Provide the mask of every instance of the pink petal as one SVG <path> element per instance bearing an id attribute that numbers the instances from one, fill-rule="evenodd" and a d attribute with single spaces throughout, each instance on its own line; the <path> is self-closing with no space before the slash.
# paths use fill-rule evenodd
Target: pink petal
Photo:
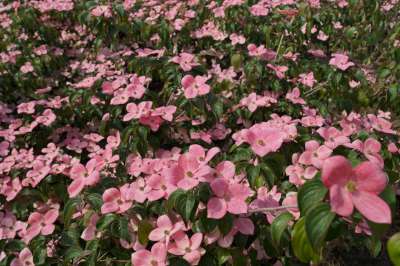
<path id="1" fill-rule="evenodd" d="M 44 226 L 41 230 L 41 234 L 43 235 L 47 235 L 52 234 L 55 228 L 56 227 L 52 224 L 48 224 Z"/>
<path id="2" fill-rule="evenodd" d="M 194 249 L 198 249 L 200 247 L 203 237 L 202 233 L 197 233 L 193 235 L 190 240 L 191 242 L 191 247 L 192 251 Z"/>
<path id="3" fill-rule="evenodd" d="M 218 178 L 214 180 L 213 180 L 210 186 L 214 194 L 219 197 L 223 197 L 228 189 L 229 184 L 228 184 L 226 180 L 222 178 Z"/>
<path id="4" fill-rule="evenodd" d="M 165 245 L 162 243 L 157 243 L 153 245 L 151 249 L 151 252 L 154 257 L 158 259 L 156 260 L 160 262 L 165 262 L 167 254 L 167 251 Z"/>
<path id="5" fill-rule="evenodd" d="M 228 203 L 227 206 L 228 213 L 229 212 L 233 214 L 242 214 L 247 212 L 247 204 L 241 199 L 232 198 Z"/>
<path id="6" fill-rule="evenodd" d="M 356 176 L 357 190 L 370 192 L 376 194 L 378 194 L 384 190 L 387 184 L 388 180 L 385 174 L 377 164 L 370 162 L 364 162 L 356 166 L 354 170 Z"/>
<path id="7" fill-rule="evenodd" d="M 181 83 L 184 88 L 185 88 L 189 87 L 194 81 L 194 77 L 191 75 L 186 75 L 182 78 Z"/>
<path id="8" fill-rule="evenodd" d="M 46 224 L 51 224 L 55 222 L 57 220 L 59 212 L 57 211 L 59 210 L 51 209 L 53 210 L 49 210 L 44 216 L 44 219 Z"/>
<path id="9" fill-rule="evenodd" d="M 151 255 L 150 251 L 146 250 L 147 249 L 142 249 L 132 254 L 131 260 L 132 264 L 132 265 L 139 266 L 146 266 L 151 265 Z"/>
<path id="10" fill-rule="evenodd" d="M 178 232 L 174 234 L 173 238 L 178 248 L 182 250 L 186 250 L 185 249 L 190 247 L 190 241 L 187 235 L 182 231 L 178 231 Z"/>
<path id="11" fill-rule="evenodd" d="M 219 219 L 223 217 L 226 213 L 227 209 L 226 203 L 224 199 L 219 199 L 221 198 L 214 197 L 209 200 L 207 204 L 207 216 L 208 218 Z"/>
<path id="12" fill-rule="evenodd" d="M 153 230 L 152 230 L 149 235 L 149 237 L 148 235 L 149 240 L 154 241 L 160 241 L 165 238 L 166 234 L 165 236 L 165 228 L 157 228 Z"/>
<path id="13" fill-rule="evenodd" d="M 332 211 L 342 216 L 349 216 L 353 213 L 353 209 L 354 207 L 352 201 L 352 196 L 351 194 L 346 188 L 336 184 L 335 184 L 331 186 L 329 190 L 330 194 L 330 202 Z"/>
<path id="14" fill-rule="evenodd" d="M 167 215 L 164 215 L 160 216 L 157 220 L 157 226 L 161 228 L 168 229 L 168 230 L 172 229 L 172 223 L 170 219 Z"/>
<path id="15" fill-rule="evenodd" d="M 78 195 L 83 189 L 85 185 L 83 178 L 78 178 L 80 179 L 75 179 L 68 187 L 68 192 L 70 197 L 74 197 Z"/>
<path id="16" fill-rule="evenodd" d="M 325 160 L 322 169 L 322 179 L 325 185 L 325 186 L 329 187 L 335 184 L 344 185 L 353 176 L 353 172 L 352 167 L 349 161 L 345 157 L 341 156 L 334 156 Z"/>
<path id="17" fill-rule="evenodd" d="M 250 235 L 254 234 L 254 225 L 250 218 L 244 218 L 238 217 L 240 218 L 235 219 L 234 223 L 235 227 L 239 230 L 239 232 L 245 235 Z"/>
<path id="18" fill-rule="evenodd" d="M 193 251 L 189 253 L 187 253 L 182 257 L 192 265 L 197 265 L 199 260 L 200 260 L 201 256 L 201 255 L 200 251 L 196 250 Z"/>
<path id="19" fill-rule="evenodd" d="M 381 149 L 381 143 L 375 139 L 371 138 L 369 138 L 365 141 L 364 145 L 364 149 L 366 152 L 373 153 L 379 153 Z"/>
<path id="20" fill-rule="evenodd" d="M 119 209 L 119 205 L 115 202 L 108 202 L 104 203 L 101 207 L 101 213 L 104 214 L 118 211 Z"/>
<path id="21" fill-rule="evenodd" d="M 235 174 L 235 166 L 232 162 L 228 161 L 224 161 L 220 163 L 219 163 L 216 168 L 217 172 L 224 178 L 228 179 L 232 178 Z"/>
<path id="22" fill-rule="evenodd" d="M 103 201 L 106 202 L 116 201 L 116 200 L 120 199 L 121 195 L 119 190 L 116 188 L 110 188 L 105 190 L 102 196 Z"/>
<path id="23" fill-rule="evenodd" d="M 361 191 L 357 191 L 352 193 L 353 197 L 353 201 L 356 208 L 365 218 L 373 222 L 378 223 L 390 224 L 392 220 L 391 214 L 391 210 L 386 202 L 376 195 L 372 193 Z"/>

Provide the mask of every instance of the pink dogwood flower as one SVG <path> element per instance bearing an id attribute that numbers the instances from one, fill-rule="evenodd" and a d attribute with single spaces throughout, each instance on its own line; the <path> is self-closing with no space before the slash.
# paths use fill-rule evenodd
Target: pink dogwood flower
<path id="1" fill-rule="evenodd" d="M 165 242 L 167 247 L 171 237 L 177 232 L 184 229 L 184 225 L 182 222 L 178 222 L 174 224 L 172 222 L 168 216 L 167 215 L 163 215 L 157 218 L 157 227 L 151 231 L 149 235 L 149 239 L 152 241 L 161 242 Z"/>
<path id="2" fill-rule="evenodd" d="M 185 97 L 188 99 L 196 98 L 195 97 L 208 94 L 210 90 L 210 86 L 206 83 L 209 78 L 208 77 L 200 76 L 193 77 L 192 75 L 185 75 L 182 79 L 181 83 L 183 87 Z"/>
<path id="3" fill-rule="evenodd" d="M 245 201 L 251 194 L 251 191 L 247 185 L 234 183 L 230 185 L 229 181 L 224 178 L 217 178 L 212 181 L 210 185 L 213 192 L 216 195 L 210 199 L 207 204 L 207 218 L 220 219 L 228 212 L 234 214 L 239 214 L 246 213 L 248 207 Z"/>
<path id="4" fill-rule="evenodd" d="M 334 127 L 322 127 L 324 128 L 319 128 L 317 131 L 321 137 L 323 137 L 325 141 L 324 145 L 328 147 L 333 150 L 339 146 L 350 142 L 349 138 L 341 131 Z"/>
<path id="5" fill-rule="evenodd" d="M 169 253 L 179 256 L 183 256 L 184 259 L 192 265 L 196 265 L 199 263 L 201 256 L 205 253 L 204 249 L 200 247 L 203 237 L 202 233 L 196 233 L 189 238 L 183 231 L 178 231 L 173 237 L 174 241 L 168 249 Z"/>
<path id="6" fill-rule="evenodd" d="M 102 198 L 103 198 L 103 202 L 104 202 L 101 208 L 102 215 L 103 214 L 114 212 L 119 213 L 123 213 L 129 209 L 132 205 L 133 202 L 132 197 L 132 193 L 130 189 L 129 184 L 125 184 L 120 188 L 119 189 L 115 188 L 110 188 L 104 191 Z"/>
<path id="7" fill-rule="evenodd" d="M 360 140 L 356 140 L 350 144 L 347 144 L 346 146 L 354 149 L 364 154 L 364 155 L 368 160 L 377 164 L 381 167 L 383 168 L 384 164 L 383 157 L 379 154 L 381 150 L 381 143 L 375 139 L 373 138 L 369 138 L 363 142 Z"/>
<path id="8" fill-rule="evenodd" d="M 182 52 L 179 56 L 176 56 L 174 57 L 169 61 L 177 64 L 185 71 L 189 71 L 194 67 L 199 65 L 200 64 L 196 62 L 196 59 L 194 55 L 189 53 Z"/>
<path id="9" fill-rule="evenodd" d="M 18 255 L 18 257 L 14 258 L 11 262 L 10 266 L 35 266 L 35 264 L 33 260 L 33 256 L 29 248 L 24 248 Z"/>
<path id="10" fill-rule="evenodd" d="M 166 264 L 167 251 L 166 246 L 162 243 L 156 243 L 152 246 L 151 251 L 145 250 L 147 249 L 142 249 L 132 254 L 131 261 L 133 266 L 165 266 Z"/>
<path id="11" fill-rule="evenodd" d="M 68 187 L 68 192 L 70 197 L 74 197 L 78 195 L 86 186 L 91 186 L 97 183 L 100 179 L 100 173 L 97 167 L 97 160 L 93 159 L 87 162 L 86 166 L 79 163 L 72 166 L 70 173 L 70 177 L 73 181 Z"/>
<path id="12" fill-rule="evenodd" d="M 330 65 L 334 66 L 339 69 L 344 71 L 348 69 L 350 67 L 355 65 L 353 62 L 349 61 L 349 57 L 347 55 L 339 53 L 335 53 L 331 55 L 333 56 L 332 57 L 329 62 Z"/>
<path id="13" fill-rule="evenodd" d="M 322 172 L 322 180 L 324 184 L 329 190 L 331 207 L 332 211 L 342 216 L 349 216 L 353 213 L 354 207 L 367 219 L 373 222 L 378 223 L 391 224 L 391 211 L 387 203 L 378 196 L 385 188 L 388 181 L 386 176 L 379 166 L 371 162 L 362 162 L 353 169 L 348 159 L 342 156 L 333 156 L 324 161 Z"/>
<path id="14" fill-rule="evenodd" d="M 247 137 L 246 135 L 247 140 L 251 147 L 254 153 L 262 157 L 269 153 L 277 151 L 281 146 L 283 142 L 285 135 L 280 129 L 270 127 L 262 126 L 252 126 L 247 132 Z"/>
<path id="15" fill-rule="evenodd" d="M 55 229 L 54 223 L 57 219 L 59 214 L 58 210 L 54 209 L 50 209 L 44 214 L 37 212 L 35 212 L 31 213 L 28 219 L 28 226 L 29 226 L 23 236 L 23 239 L 25 243 L 29 243 L 33 238 L 40 234 L 45 236 L 48 235 L 52 234 Z"/>
<path id="16" fill-rule="evenodd" d="M 332 149 L 324 145 L 320 145 L 317 141 L 312 140 L 306 142 L 305 145 L 306 150 L 300 155 L 299 161 L 301 164 L 308 165 L 312 165 L 317 168 L 321 168 L 323 163 L 325 159 L 329 158 L 332 152 Z"/>

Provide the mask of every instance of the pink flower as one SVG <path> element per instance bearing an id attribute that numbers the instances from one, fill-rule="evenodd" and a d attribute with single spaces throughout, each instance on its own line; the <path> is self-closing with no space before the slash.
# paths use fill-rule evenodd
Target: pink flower
<path id="1" fill-rule="evenodd" d="M 10 145 L 8 141 L 4 141 L 0 142 L 0 156 L 4 157 L 8 155 L 9 151 L 9 149 L 8 151 Z"/>
<path id="2" fill-rule="evenodd" d="M 282 131 L 276 128 L 269 127 L 263 126 L 252 126 L 247 132 L 247 137 L 246 135 L 247 140 L 250 145 L 253 152 L 259 156 L 263 157 L 269 153 L 277 151 L 281 146 L 283 142 L 285 135 Z"/>
<path id="3" fill-rule="evenodd" d="M 19 253 L 18 257 L 13 259 L 10 265 L 11 266 L 35 266 L 33 259 L 33 257 L 31 251 L 30 252 L 29 248 L 25 248 Z"/>
<path id="4" fill-rule="evenodd" d="M 244 44 L 246 40 L 246 38 L 244 36 L 236 34 L 237 33 L 234 33 L 230 35 L 229 38 L 231 40 L 231 44 L 233 45 L 240 44 Z"/>
<path id="5" fill-rule="evenodd" d="M 359 141 L 361 140 L 355 140 L 353 143 L 345 145 L 358 151 L 363 153 L 366 158 L 370 161 L 375 163 L 381 167 L 383 168 L 384 164 L 383 157 L 379 154 L 381 150 L 381 143 L 375 139 L 373 138 L 368 138 L 365 142 Z"/>
<path id="6" fill-rule="evenodd" d="M 150 101 L 143 101 L 138 104 L 132 103 L 127 104 L 126 109 L 128 113 L 123 117 L 123 121 L 129 121 L 133 119 L 138 119 L 142 117 L 143 116 L 148 116 L 150 113 L 152 109 L 152 104 L 154 104 Z"/>
<path id="7" fill-rule="evenodd" d="M 149 251 L 145 249 L 140 250 L 132 254 L 131 261 L 132 261 L 132 265 L 137 266 L 165 266 L 166 264 L 167 249 L 163 243 L 156 243 L 152 246 L 151 251 Z"/>
<path id="8" fill-rule="evenodd" d="M 29 226 L 26 230 L 25 234 L 23 235 L 23 239 L 25 243 L 29 243 L 33 238 L 40 234 L 45 236 L 48 235 L 52 234 L 55 229 L 54 223 L 57 219 L 59 214 L 58 210 L 55 209 L 51 209 L 44 214 L 37 212 L 35 212 L 31 213 L 28 219 L 28 226 Z"/>
<path id="9" fill-rule="evenodd" d="M 86 241 L 89 241 L 94 239 L 96 235 L 96 224 L 100 217 L 95 213 L 93 213 L 90 218 L 89 221 L 88 225 L 86 227 L 83 231 L 80 237 Z"/>
<path id="10" fill-rule="evenodd" d="M 330 65 L 334 66 L 339 69 L 344 71 L 348 69 L 350 67 L 355 65 L 354 63 L 349 61 L 349 57 L 347 55 L 339 53 L 336 53 L 332 54 L 332 57 L 329 62 Z"/>
<path id="11" fill-rule="evenodd" d="M 294 89 L 286 94 L 285 98 L 291 102 L 295 104 L 299 104 L 303 105 L 306 104 L 305 100 L 300 97 L 301 96 L 299 88 L 295 87 Z"/>
<path id="12" fill-rule="evenodd" d="M 319 146 L 321 145 L 316 141 L 312 140 L 311 141 L 307 141 L 305 144 L 306 151 L 301 154 L 299 160 L 300 163 L 306 165 L 312 165 L 317 168 L 321 168 L 323 163 L 325 159 L 329 158 L 332 152 L 332 149 L 324 145 Z"/>
<path id="13" fill-rule="evenodd" d="M 275 72 L 275 74 L 279 79 L 283 79 L 285 76 L 285 72 L 288 71 L 288 67 L 286 66 L 276 66 L 271 64 L 267 64 L 267 67 L 271 69 Z"/>
<path id="14" fill-rule="evenodd" d="M 333 127 L 322 127 L 324 128 L 320 128 L 316 131 L 318 132 L 320 136 L 324 138 L 325 142 L 324 144 L 332 150 L 339 146 L 350 142 L 350 141 L 348 137 L 344 135 L 344 133 Z"/>
<path id="15" fill-rule="evenodd" d="M 173 57 L 170 61 L 174 63 L 179 64 L 181 68 L 185 71 L 189 71 L 193 68 L 191 67 L 197 66 L 200 64 L 196 62 L 196 59 L 194 55 L 189 53 L 182 52 L 179 56 L 177 56 Z"/>
<path id="16" fill-rule="evenodd" d="M 251 194 L 251 190 L 246 185 L 242 184 L 229 184 L 229 181 L 224 178 L 217 178 L 212 181 L 210 185 L 213 192 L 216 196 L 211 198 L 207 204 L 207 218 L 220 219 L 228 212 L 234 214 L 241 214 L 247 212 L 247 205 L 245 201 Z"/>
<path id="17" fill-rule="evenodd" d="M 183 231 L 179 231 L 173 236 L 174 242 L 169 246 L 168 252 L 176 255 L 181 256 L 192 265 L 197 265 L 199 262 L 201 257 L 206 251 L 200 247 L 203 237 L 202 233 L 195 233 L 190 239 Z"/>
<path id="18" fill-rule="evenodd" d="M 373 222 L 391 224 L 391 211 L 387 203 L 378 196 L 385 188 L 388 180 L 385 174 L 378 165 L 371 162 L 363 162 L 353 169 L 349 161 L 344 156 L 333 156 L 325 161 L 322 170 L 322 179 L 325 186 L 329 188 L 330 200 L 332 211 L 342 216 L 350 216 L 353 212 L 354 207 L 367 219 Z"/>
<path id="19" fill-rule="evenodd" d="M 305 73 L 299 75 L 299 82 L 308 87 L 313 87 L 316 80 L 315 80 L 313 72 L 311 72 L 307 74 Z"/>
<path id="20" fill-rule="evenodd" d="M 101 208 L 102 215 L 103 214 L 114 212 L 119 213 L 123 213 L 129 209 L 132 205 L 133 202 L 132 197 L 132 192 L 130 189 L 129 184 L 124 184 L 120 189 L 114 188 L 110 188 L 104 191 L 102 198 L 103 198 L 103 202 L 104 202 Z"/>
<path id="21" fill-rule="evenodd" d="M 257 192 L 257 198 L 249 204 L 250 209 L 269 208 L 274 207 L 278 207 L 280 206 L 279 202 L 281 198 L 281 193 L 277 191 L 277 187 L 275 186 L 274 185 L 270 191 L 267 187 L 260 187 Z M 265 213 L 268 223 L 272 224 L 273 220 L 281 213 L 278 211 L 276 212 L 267 212 Z"/>
<path id="22" fill-rule="evenodd" d="M 29 101 L 31 102 L 23 103 L 19 104 L 17 108 L 17 113 L 21 114 L 22 113 L 29 114 L 33 114 L 35 111 L 36 102 L 34 101 Z"/>
<path id="23" fill-rule="evenodd" d="M 169 217 L 167 215 L 163 215 L 157 218 L 157 228 L 153 229 L 150 233 L 148 238 L 152 241 L 160 242 L 165 242 L 167 246 L 171 237 L 177 232 L 180 230 L 184 229 L 184 223 L 180 222 L 173 224 Z"/>
<path id="24" fill-rule="evenodd" d="M 53 123 L 56 119 L 56 116 L 51 109 L 46 109 L 42 114 L 42 115 L 37 117 L 35 120 L 37 122 L 46 126 L 48 126 Z"/>
<path id="25" fill-rule="evenodd" d="M 68 192 L 70 197 L 74 197 L 78 195 L 86 186 L 91 186 L 97 183 L 100 179 L 100 173 L 97 167 L 97 160 L 93 159 L 87 162 L 86 166 L 79 163 L 72 166 L 70 173 L 70 178 L 73 179 L 72 183 L 68 187 Z"/>
<path id="26" fill-rule="evenodd" d="M 196 98 L 195 97 L 208 94 L 210 90 L 210 86 L 206 83 L 208 79 L 208 77 L 200 76 L 193 77 L 192 75 L 185 75 L 182 79 L 181 83 L 183 87 L 185 97 L 188 99 Z"/>
<path id="27" fill-rule="evenodd" d="M 155 174 L 153 174 L 148 177 L 147 182 L 147 187 L 151 189 L 146 194 L 149 201 L 154 201 L 162 198 L 166 198 L 173 192 L 178 188 L 173 184 L 168 181 L 165 175 Z"/>

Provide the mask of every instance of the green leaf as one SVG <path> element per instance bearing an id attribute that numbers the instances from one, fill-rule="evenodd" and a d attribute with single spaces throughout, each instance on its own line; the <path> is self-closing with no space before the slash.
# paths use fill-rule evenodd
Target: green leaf
<path id="1" fill-rule="evenodd" d="M 335 217 L 335 214 L 330 211 L 330 206 L 325 203 L 321 203 L 316 206 L 310 211 L 308 213 L 305 218 L 305 225 L 307 236 L 311 243 L 314 250 L 318 250 L 322 246 L 327 234 L 331 224 Z"/>
<path id="2" fill-rule="evenodd" d="M 103 203 L 101 195 L 97 193 L 91 193 L 86 196 L 86 199 L 91 205 L 95 210 L 100 210 L 101 207 Z"/>
<path id="3" fill-rule="evenodd" d="M 64 260 L 69 261 L 75 258 L 79 257 L 83 250 L 79 247 L 73 246 L 75 247 L 71 247 L 66 250 L 64 256 Z"/>
<path id="4" fill-rule="evenodd" d="M 300 189 L 298 193 L 298 200 L 299 208 L 301 212 L 302 215 L 306 215 L 308 211 L 310 211 L 313 207 L 314 206 L 322 201 L 325 197 L 328 191 L 327 189 L 319 179 L 313 179 L 313 180 L 306 182 Z"/>
<path id="5" fill-rule="evenodd" d="M 198 201 L 193 193 L 189 193 L 186 198 L 185 211 L 183 215 L 183 218 L 188 221 L 194 214 L 196 210 L 198 205 Z"/>
<path id="6" fill-rule="evenodd" d="M 299 220 L 298 220 L 293 229 L 292 234 L 292 245 L 293 251 L 296 257 L 302 262 L 307 263 L 312 261 L 316 263 L 320 260 L 319 258 L 319 254 L 314 251 L 309 240 L 308 241 L 307 235 L 305 229 L 305 219 L 304 217 Z"/>
<path id="7" fill-rule="evenodd" d="M 166 206 L 167 210 L 170 211 L 174 208 L 176 208 L 176 204 L 178 199 L 179 198 L 185 195 L 185 191 L 184 191 L 181 189 L 177 189 L 170 195 L 167 201 Z"/>
<path id="8" fill-rule="evenodd" d="M 96 225 L 96 226 L 98 230 L 102 230 L 106 229 L 109 225 L 117 219 L 117 215 L 110 213 L 101 217 L 98 221 Z"/>
<path id="9" fill-rule="evenodd" d="M 232 214 L 227 213 L 222 219 L 218 221 L 218 226 L 219 230 L 223 235 L 227 235 L 231 230 L 233 226 L 234 218 Z"/>
<path id="10" fill-rule="evenodd" d="M 387 245 L 387 249 L 389 257 L 394 265 L 396 266 L 400 266 L 400 232 L 399 232 L 395 234 L 388 240 Z"/>
<path id="11" fill-rule="evenodd" d="M 70 198 L 64 206 L 63 213 L 63 219 L 65 228 L 67 228 L 69 227 L 72 216 L 74 214 L 76 210 L 76 206 L 79 204 L 81 200 L 78 198 L 72 198 L 71 200 Z"/>
<path id="12" fill-rule="evenodd" d="M 148 241 L 149 241 L 148 237 L 153 228 L 150 222 L 146 220 L 142 220 L 139 224 L 138 229 L 138 239 L 141 245 L 147 245 Z"/>
<path id="13" fill-rule="evenodd" d="M 273 223 L 271 225 L 271 236 L 272 242 L 276 249 L 280 249 L 279 248 L 281 241 L 282 236 L 288 225 L 289 221 L 291 221 L 293 217 L 289 212 L 284 212 L 274 219 Z"/>
<path id="14" fill-rule="evenodd" d="M 231 256 L 229 250 L 224 248 L 218 247 L 217 250 L 216 254 L 217 254 L 218 265 L 223 265 Z"/>

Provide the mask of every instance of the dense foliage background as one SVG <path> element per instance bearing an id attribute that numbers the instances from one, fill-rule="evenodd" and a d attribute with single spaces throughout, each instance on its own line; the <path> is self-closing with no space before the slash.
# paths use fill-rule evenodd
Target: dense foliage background
<path id="1" fill-rule="evenodd" d="M 238 265 L 365 264 L 365 258 L 373 265 L 400 264 L 400 238 L 398 234 L 387 241 L 399 228 L 398 208 L 400 156 L 399 128 L 400 124 L 400 5 L 398 0 L 260 0 L 145 0 L 103 1 L 41 0 L 13 1 L 3 0 L 0 6 L 0 265 Z"/>

